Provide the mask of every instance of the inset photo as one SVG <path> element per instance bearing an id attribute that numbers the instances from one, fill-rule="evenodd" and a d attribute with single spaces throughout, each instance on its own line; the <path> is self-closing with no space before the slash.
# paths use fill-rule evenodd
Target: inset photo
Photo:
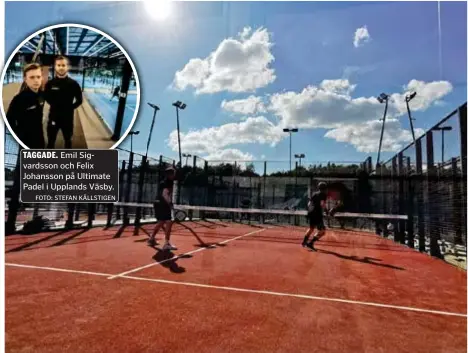
<path id="1" fill-rule="evenodd" d="M 132 61 L 123 47 L 108 35 L 97 29 L 88 26 L 76 24 L 63 24 L 45 28 L 33 34 L 23 41 L 9 57 L 2 72 L 2 114 L 8 130 L 23 148 L 40 149 L 113 149 L 123 141 L 130 131 L 136 119 L 139 107 L 140 95 L 140 87 L 137 73 Z"/>

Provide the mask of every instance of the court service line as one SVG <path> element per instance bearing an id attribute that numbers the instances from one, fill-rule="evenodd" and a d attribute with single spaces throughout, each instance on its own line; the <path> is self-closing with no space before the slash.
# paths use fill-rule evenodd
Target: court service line
<path id="1" fill-rule="evenodd" d="M 141 270 L 165 263 L 165 262 L 174 261 L 179 258 L 199 252 L 208 249 L 208 247 L 198 249 L 185 253 L 179 255 L 174 257 L 157 262 L 155 262 L 124 272 L 111 276 L 107 279 L 113 279 L 125 276 L 129 274 L 137 272 Z M 220 244 L 225 244 L 232 241 L 248 236 L 261 232 L 266 230 L 268 228 L 262 228 L 262 229 L 250 232 L 233 238 L 231 238 L 219 243 Z M 212 246 L 216 248 L 216 245 Z"/>
<path id="2" fill-rule="evenodd" d="M 197 283 L 173 281 L 160 279 L 155 279 L 132 276 L 121 276 L 118 278 L 166 284 L 170 284 L 193 287 L 223 290 L 228 291 L 268 295 L 286 297 L 312 300 L 333 302 L 366 306 L 378 307 L 388 309 L 426 313 L 447 316 L 453 316 L 467 318 L 467 314 L 453 312 L 433 310 L 414 307 L 399 306 L 395 305 L 345 299 L 324 297 L 308 295 L 259 290 L 231 287 L 210 285 Z M 92 275 L 104 277 L 110 276 L 109 274 L 94 272 L 47 267 L 9 263 L 5 263 L 6 266 L 19 267 L 23 268 L 45 270 L 70 273 Z"/>

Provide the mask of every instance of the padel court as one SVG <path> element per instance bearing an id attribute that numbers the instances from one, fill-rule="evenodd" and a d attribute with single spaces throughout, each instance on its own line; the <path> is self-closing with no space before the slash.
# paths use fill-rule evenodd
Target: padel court
<path id="1" fill-rule="evenodd" d="M 163 231 L 156 236 L 160 245 L 149 247 L 145 241 L 156 224 L 143 224 L 136 231 L 133 225 L 89 228 L 48 232 L 29 236 L 13 235 L 6 238 L 6 352 L 364 352 L 466 352 L 466 303 L 467 293 L 466 272 L 444 262 L 369 232 L 332 229 L 317 243 L 315 252 L 300 246 L 305 227 L 262 224 L 228 223 L 224 221 L 193 220 L 174 224 L 171 242 L 179 248 L 172 252 L 162 251 Z"/>

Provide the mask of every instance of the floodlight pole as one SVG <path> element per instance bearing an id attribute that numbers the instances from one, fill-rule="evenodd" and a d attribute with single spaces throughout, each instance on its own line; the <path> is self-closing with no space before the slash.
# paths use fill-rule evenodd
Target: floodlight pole
<path id="1" fill-rule="evenodd" d="M 177 123 L 177 127 L 178 141 L 179 157 L 179 161 L 181 167 L 182 165 L 181 146 L 180 137 L 180 133 L 179 116 L 179 107 L 176 107 Z"/>
<path id="2" fill-rule="evenodd" d="M 282 131 L 285 132 L 289 133 L 290 139 L 290 146 L 289 155 L 290 173 L 292 170 L 292 133 L 294 132 L 298 132 L 298 129 L 296 128 L 286 128 Z"/>
<path id="3" fill-rule="evenodd" d="M 133 153 L 133 135 L 137 135 L 141 132 L 139 131 L 130 131 L 129 133 L 131 140 L 131 151 L 129 152 Z"/>
<path id="4" fill-rule="evenodd" d="M 414 131 L 413 120 L 416 120 L 412 118 L 410 109 L 409 104 L 409 103 L 416 95 L 416 91 L 405 97 L 406 107 L 407 107 L 408 115 L 409 120 L 412 134 L 414 145 L 416 145 L 416 141 Z"/>
<path id="5" fill-rule="evenodd" d="M 147 143 L 146 152 L 145 156 L 147 159 L 148 153 L 148 151 L 151 139 L 153 129 L 155 121 L 157 111 L 161 109 L 156 105 L 148 102 L 148 105 L 155 110 L 154 111 L 152 122 L 149 133 Z"/>
<path id="6" fill-rule="evenodd" d="M 383 139 L 385 124 L 388 106 L 388 100 L 389 96 L 384 93 L 383 93 L 376 99 L 378 99 L 380 103 L 381 103 L 385 102 L 385 106 L 383 118 L 383 122 L 382 126 L 380 139 L 379 144 L 378 154 L 377 158 L 377 162 L 376 166 L 379 167 L 381 148 Z"/>
<path id="7" fill-rule="evenodd" d="M 178 101 L 174 103 L 173 102 L 173 106 L 177 107 L 176 108 L 177 128 L 178 138 L 179 158 L 179 163 L 181 167 L 182 165 L 182 154 L 181 149 L 180 134 L 179 115 L 179 109 L 183 109 L 182 110 L 186 108 L 186 104 L 181 102 L 182 101 Z"/>
<path id="8" fill-rule="evenodd" d="M 301 167 L 301 162 L 302 158 L 305 158 L 305 154 L 295 154 L 295 158 L 298 158 L 299 160 L 299 167 Z"/>
<path id="9" fill-rule="evenodd" d="M 193 156 L 191 154 L 187 154 L 183 153 L 182 156 L 185 157 L 186 157 L 186 167 L 188 163 L 188 158 Z"/>
<path id="10" fill-rule="evenodd" d="M 177 125 L 178 140 L 179 156 L 179 165 L 181 169 L 182 167 L 182 156 L 181 147 L 180 136 L 179 115 L 179 109 L 185 110 L 184 109 L 186 108 L 186 104 L 181 102 L 182 101 L 177 101 L 172 104 L 176 107 Z M 177 197 L 177 204 L 180 204 L 181 194 L 181 186 L 179 181 L 179 183 Z"/>

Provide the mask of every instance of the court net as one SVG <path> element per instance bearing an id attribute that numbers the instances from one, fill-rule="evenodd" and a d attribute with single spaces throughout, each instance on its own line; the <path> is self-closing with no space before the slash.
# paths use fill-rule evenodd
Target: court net
<path id="1" fill-rule="evenodd" d="M 306 210 L 285 210 L 271 209 L 237 208 L 179 205 L 174 205 L 174 220 L 177 222 L 187 222 L 203 220 L 230 223 L 238 223 L 254 225 L 266 225 L 286 227 L 307 227 L 309 223 Z M 331 216 L 324 213 L 324 221 L 326 226 L 333 228 L 380 231 L 383 235 L 388 231 L 394 231 L 403 227 L 408 220 L 407 215 L 380 214 L 364 213 L 338 212 Z M 118 202 L 108 207 L 108 221 L 112 223 L 118 220 L 114 217 L 110 219 L 111 215 L 115 215 L 118 208 L 122 214 L 126 214 L 122 217 L 129 223 L 150 222 L 158 221 L 152 203 L 134 203 Z"/>
<path id="2" fill-rule="evenodd" d="M 17 230 L 21 232 L 27 229 L 32 229 L 36 232 L 73 227 L 119 227 L 129 225 L 135 225 L 135 231 L 140 226 L 157 222 L 153 203 L 141 203 L 119 202 L 112 204 L 41 204 L 29 205 L 19 210 L 18 217 Z M 304 209 L 293 210 L 212 207 L 201 206 L 175 205 L 174 217 L 176 224 L 186 228 L 196 228 L 208 224 L 225 228 L 230 226 L 279 227 L 284 230 L 304 231 L 308 225 L 307 213 Z M 410 247 L 419 248 L 419 234 L 414 234 L 412 220 L 408 215 L 369 213 L 337 212 L 332 216 L 324 214 L 324 225 L 329 229 L 351 232 L 368 232 L 394 240 Z M 439 239 L 438 244 L 443 254 L 463 258 L 466 254 L 466 249 L 459 246 Z M 429 238 L 421 241 L 427 253 L 430 248 Z M 44 219 L 38 221 L 38 217 Z"/>

